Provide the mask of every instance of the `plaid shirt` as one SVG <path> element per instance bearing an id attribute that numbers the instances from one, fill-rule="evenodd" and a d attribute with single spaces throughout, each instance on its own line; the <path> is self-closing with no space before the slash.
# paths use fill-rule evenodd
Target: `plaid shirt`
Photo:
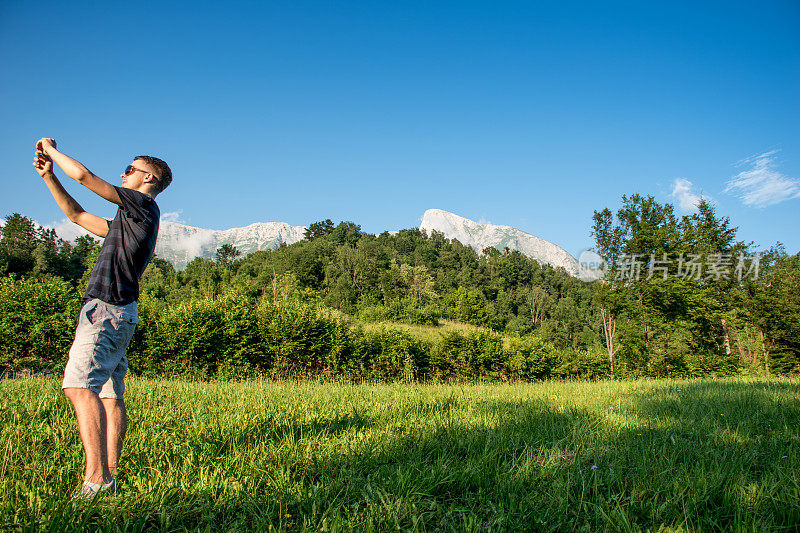
<path id="1" fill-rule="evenodd" d="M 140 192 L 115 186 L 122 204 L 113 220 L 109 222 L 109 229 L 90 277 L 84 297 L 84 301 L 96 298 L 113 305 L 125 305 L 137 300 L 139 295 L 139 280 L 151 258 L 154 250 L 159 226 L 160 211 L 153 198 Z"/>

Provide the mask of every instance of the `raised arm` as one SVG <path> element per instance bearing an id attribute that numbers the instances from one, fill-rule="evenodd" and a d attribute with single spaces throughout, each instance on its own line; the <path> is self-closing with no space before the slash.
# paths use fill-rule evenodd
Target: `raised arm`
<path id="1" fill-rule="evenodd" d="M 33 165 L 45 182 L 56 201 L 59 206 L 69 219 L 94 234 L 104 238 L 107 234 L 108 230 L 108 220 L 86 212 L 66 191 L 61 184 L 52 171 L 53 165 L 52 160 L 41 152 L 37 151 L 35 156 Z"/>
<path id="2" fill-rule="evenodd" d="M 95 175 L 82 164 L 76 160 L 62 153 L 56 149 L 56 144 L 54 140 L 50 138 L 43 138 L 38 141 L 36 146 L 37 150 L 52 159 L 70 177 L 91 190 L 103 198 L 118 205 L 121 205 L 121 201 L 115 188 L 109 183 Z"/>

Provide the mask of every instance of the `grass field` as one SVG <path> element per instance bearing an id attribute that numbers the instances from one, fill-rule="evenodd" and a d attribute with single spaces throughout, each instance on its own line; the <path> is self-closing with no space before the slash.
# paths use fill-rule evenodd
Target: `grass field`
<path id="1" fill-rule="evenodd" d="M 0 529 L 23 530 L 245 530 L 338 531 L 342 530 L 573 531 L 617 530 L 754 531 L 800 531 L 800 382 L 796 379 L 728 379 L 724 380 L 468 385 L 403 384 L 389 385 L 253 382 L 241 383 L 129 380 L 127 393 L 130 427 L 120 467 L 121 494 L 91 503 L 72 503 L 68 497 L 81 479 L 83 460 L 76 424 L 56 379 L 0 380 Z"/>

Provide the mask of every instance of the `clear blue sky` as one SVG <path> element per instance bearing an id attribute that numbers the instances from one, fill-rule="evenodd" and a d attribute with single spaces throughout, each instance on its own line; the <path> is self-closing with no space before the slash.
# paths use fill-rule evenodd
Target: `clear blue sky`
<path id="1" fill-rule="evenodd" d="M 514 226 L 560 245 L 575 255 L 593 243 L 589 234 L 593 210 L 619 207 L 621 194 L 642 193 L 691 209 L 692 195 L 709 195 L 740 230 L 739 236 L 766 247 L 780 240 L 792 254 L 800 250 L 800 4 L 796 0 L 751 2 L 309 2 L 305 1 L 192 3 L 25 2 L 5 0 L 0 4 L 0 157 L 3 166 L 0 217 L 17 211 L 45 224 L 64 219 L 31 165 L 34 140 L 42 136 L 55 136 L 61 149 L 115 183 L 134 154 L 153 154 L 170 162 L 176 180 L 158 200 L 163 213 L 176 213 L 187 224 L 216 229 L 242 226 L 259 221 L 283 221 L 300 226 L 325 218 L 354 221 L 371 233 L 417 226 L 426 208 L 444 209 L 469 218 Z M 87 210 L 110 217 L 115 210 L 74 183 L 66 185 Z"/>

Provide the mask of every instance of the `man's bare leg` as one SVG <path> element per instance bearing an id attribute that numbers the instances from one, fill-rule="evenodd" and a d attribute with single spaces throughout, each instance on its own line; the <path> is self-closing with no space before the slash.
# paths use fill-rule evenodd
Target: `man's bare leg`
<path id="1" fill-rule="evenodd" d="M 86 465 L 84 481 L 101 484 L 109 482 L 112 477 L 108 468 L 107 436 L 106 427 L 106 414 L 105 409 L 97 394 L 88 389 L 74 388 L 67 388 L 63 390 L 75 409 L 79 431 L 84 448 L 86 459 Z"/>
<path id="2" fill-rule="evenodd" d="M 121 453 L 127 427 L 127 415 L 124 400 L 120 399 L 106 398 L 102 398 L 101 401 L 106 413 L 106 434 L 107 464 L 111 476 L 116 478 L 118 461 Z"/>

